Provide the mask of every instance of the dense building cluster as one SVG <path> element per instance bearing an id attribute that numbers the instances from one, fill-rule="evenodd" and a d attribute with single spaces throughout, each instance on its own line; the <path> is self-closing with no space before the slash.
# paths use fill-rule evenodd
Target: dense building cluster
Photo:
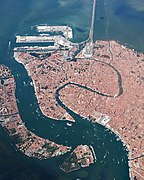
<path id="1" fill-rule="evenodd" d="M 24 153 L 26 155 L 30 157 L 33 157 L 41 159 L 49 158 L 55 156 L 61 155 L 69 151 L 71 148 L 66 146 L 60 145 L 46 139 L 39 137 L 33 133 L 27 130 L 19 115 L 17 106 L 14 91 L 15 93 L 15 82 L 13 77 L 11 73 L 7 67 L 0 65 L 0 83 L 1 81 L 0 88 L 0 105 L 1 103 L 0 110 L 0 124 L 6 131 L 8 133 L 15 143 L 18 149 Z"/>
<path id="2" fill-rule="evenodd" d="M 144 77 L 143 72 L 144 54 L 137 52 L 122 45 L 114 41 L 98 41 L 95 43 L 94 54 L 90 60 L 83 57 L 81 51 L 77 56 L 77 61 L 71 61 L 69 62 L 65 60 L 64 55 L 68 50 L 60 50 L 54 53 L 49 57 L 42 60 L 29 54 L 30 53 L 15 52 L 15 57 L 18 62 L 23 63 L 33 80 L 36 94 L 42 112 L 47 116 L 56 119 L 65 119 L 74 120 L 71 116 L 67 114 L 66 110 L 59 106 L 55 98 L 56 92 L 60 87 L 65 86 L 59 92 L 59 97 L 65 106 L 77 113 L 85 117 L 89 117 L 93 120 L 106 126 L 118 134 L 129 150 L 129 163 L 131 167 L 131 173 L 132 177 L 136 176 L 139 180 L 143 175 L 143 156 L 144 152 L 143 135 L 143 115 L 144 117 L 143 101 L 144 95 L 143 90 L 144 88 L 143 83 Z M 98 113 L 101 113 L 100 117 L 98 119 Z"/>

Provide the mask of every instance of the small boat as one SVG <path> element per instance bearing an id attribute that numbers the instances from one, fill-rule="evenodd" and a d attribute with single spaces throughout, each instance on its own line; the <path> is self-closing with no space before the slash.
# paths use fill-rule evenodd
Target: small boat
<path id="1" fill-rule="evenodd" d="M 105 159 L 107 155 L 107 153 L 106 153 L 103 158 Z"/>
<path id="2" fill-rule="evenodd" d="M 20 101 L 17 99 L 16 100 L 19 104 Z"/>
<path id="3" fill-rule="evenodd" d="M 30 82 L 30 85 L 33 86 L 33 82 Z"/>
<path id="4" fill-rule="evenodd" d="M 11 42 L 10 40 L 8 44 L 8 48 L 10 51 Z"/>
<path id="5" fill-rule="evenodd" d="M 66 122 L 67 126 L 72 126 L 72 123 L 67 123 Z"/>
<path id="6" fill-rule="evenodd" d="M 107 151 L 107 154 L 109 154 L 109 151 Z"/>
<path id="7" fill-rule="evenodd" d="M 40 36 L 50 36 L 50 34 L 46 33 L 48 34 L 40 34 Z"/>

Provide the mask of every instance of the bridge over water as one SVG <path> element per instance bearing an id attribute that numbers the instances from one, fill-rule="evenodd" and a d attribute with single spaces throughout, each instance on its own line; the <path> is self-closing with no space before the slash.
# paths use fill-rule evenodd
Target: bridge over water
<path id="1" fill-rule="evenodd" d="M 83 51 L 84 54 L 86 58 L 92 58 L 93 54 L 94 44 L 94 24 L 95 20 L 96 6 L 96 0 L 93 0 L 92 16 L 91 19 L 91 25 L 89 33 L 89 36 L 87 40 L 81 43 L 84 44 L 85 42 L 85 47 Z"/>

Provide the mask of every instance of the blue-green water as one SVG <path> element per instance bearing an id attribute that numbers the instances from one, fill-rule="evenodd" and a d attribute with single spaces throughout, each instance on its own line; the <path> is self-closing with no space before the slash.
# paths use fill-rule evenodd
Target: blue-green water
<path id="1" fill-rule="evenodd" d="M 42 24 L 46 23 L 51 24 L 66 24 L 71 25 L 74 29 L 74 41 L 80 41 L 86 39 L 89 31 L 92 5 L 92 0 L 24 0 L 6 0 L 8 1 L 1 0 L 0 5 L 0 63 L 7 65 L 11 69 L 16 81 L 17 88 L 16 91 L 16 96 L 19 101 L 18 105 L 20 114 L 28 129 L 33 131 L 38 135 L 65 145 L 72 145 L 73 148 L 79 144 L 91 144 L 95 149 L 97 156 L 97 163 L 89 167 L 69 174 L 65 174 L 59 170 L 58 165 L 62 163 L 67 155 L 43 161 L 28 158 L 19 152 L 15 151 L 14 146 L 10 146 L 10 140 L 2 129 L 0 132 L 0 180 L 23 179 L 74 180 L 78 179 L 91 180 L 115 180 L 128 180 L 129 178 L 127 153 L 119 140 L 117 143 L 115 135 L 108 131 L 103 127 L 99 125 L 93 125 L 87 121 L 81 120 L 78 116 L 77 121 L 72 127 L 67 127 L 65 122 L 56 122 L 43 116 L 39 110 L 37 101 L 34 95 L 34 90 L 29 83 L 31 81 L 22 65 L 17 63 L 13 58 L 13 52 L 12 50 L 15 45 L 15 34 L 32 34 L 31 27 L 37 24 Z M 134 4 L 134 0 L 97 0 L 97 6 L 95 26 L 95 39 L 115 39 L 136 49 L 144 52 L 144 37 L 143 33 L 144 25 L 144 10 L 140 8 L 141 0 L 137 0 L 137 4 Z M 8 48 L 8 41 L 12 42 L 10 50 Z M 24 86 L 23 81 L 27 82 L 29 86 Z M 58 133 L 61 136 L 57 137 Z"/>

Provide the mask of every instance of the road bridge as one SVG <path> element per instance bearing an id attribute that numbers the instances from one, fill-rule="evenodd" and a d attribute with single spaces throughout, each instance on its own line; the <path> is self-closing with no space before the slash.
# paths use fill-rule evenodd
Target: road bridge
<path id="1" fill-rule="evenodd" d="M 89 33 L 89 36 L 86 42 L 86 44 L 83 50 L 83 55 L 87 58 L 92 58 L 93 54 L 94 44 L 94 24 L 95 20 L 96 6 L 96 0 L 93 0 L 92 16 L 91 21 L 91 25 Z"/>
<path id="2" fill-rule="evenodd" d="M 93 0 L 93 6 L 92 13 L 91 26 L 89 34 L 89 41 L 93 43 L 94 43 L 94 25 L 95 19 L 96 5 L 96 0 Z"/>

